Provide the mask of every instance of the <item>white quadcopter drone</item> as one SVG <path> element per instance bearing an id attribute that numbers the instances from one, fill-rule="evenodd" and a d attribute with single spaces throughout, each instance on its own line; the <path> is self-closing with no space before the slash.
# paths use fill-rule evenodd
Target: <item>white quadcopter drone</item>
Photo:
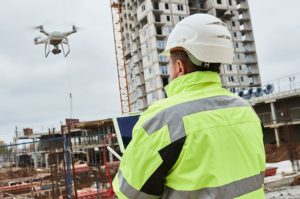
<path id="1" fill-rule="evenodd" d="M 72 34 L 77 32 L 77 27 L 73 25 L 72 27 L 72 31 L 62 32 L 55 31 L 50 33 L 50 32 L 45 31 L 42 25 L 36 27 L 40 32 L 47 36 L 47 38 L 43 38 L 39 37 L 34 38 L 34 43 L 35 45 L 40 44 L 45 44 L 44 53 L 45 51 L 45 57 L 47 57 L 49 55 L 50 51 L 50 45 L 53 45 L 52 53 L 55 55 L 61 53 L 59 46 L 60 44 L 63 53 L 66 58 L 70 51 L 70 49 L 69 42 L 67 37 Z M 65 51 L 64 46 L 65 45 L 68 47 L 67 52 Z"/>

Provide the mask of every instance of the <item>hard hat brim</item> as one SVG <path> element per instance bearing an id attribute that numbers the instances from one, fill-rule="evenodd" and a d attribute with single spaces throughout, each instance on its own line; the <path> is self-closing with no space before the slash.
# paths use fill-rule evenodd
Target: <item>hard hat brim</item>
<path id="1" fill-rule="evenodd" d="M 171 49 L 177 48 L 181 48 L 190 53 L 196 58 L 200 61 L 204 62 L 213 63 L 232 64 L 233 60 L 233 54 L 234 56 L 233 48 L 224 46 L 216 46 L 201 44 L 191 45 L 183 44 L 179 46 L 177 45 L 172 45 L 166 48 L 160 55 L 165 56 L 170 56 Z M 217 59 L 215 55 L 219 55 Z"/>

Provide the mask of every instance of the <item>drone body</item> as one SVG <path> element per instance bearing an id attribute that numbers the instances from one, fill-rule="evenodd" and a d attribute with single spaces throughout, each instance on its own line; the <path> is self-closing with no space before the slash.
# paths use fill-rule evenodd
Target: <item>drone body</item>
<path id="1" fill-rule="evenodd" d="M 34 40 L 34 44 L 44 44 L 45 46 L 44 50 L 45 52 L 45 57 L 47 57 L 49 55 L 50 51 L 50 45 L 54 46 L 53 47 L 52 52 L 54 54 L 59 54 L 62 50 L 65 57 L 69 54 L 70 50 L 69 42 L 67 37 L 72 34 L 77 32 L 77 30 L 76 26 L 73 26 L 71 31 L 63 32 L 57 32 L 59 31 L 51 32 L 51 33 L 44 30 L 43 26 L 42 25 L 35 27 L 42 33 L 47 36 L 46 38 L 36 37 Z M 67 51 L 65 51 L 64 46 L 64 44 L 67 48 Z M 61 46 L 61 49 L 58 47 Z"/>

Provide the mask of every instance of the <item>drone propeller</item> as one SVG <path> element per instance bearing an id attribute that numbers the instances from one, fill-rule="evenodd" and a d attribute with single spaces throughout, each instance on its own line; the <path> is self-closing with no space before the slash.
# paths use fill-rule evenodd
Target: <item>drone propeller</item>
<path id="1" fill-rule="evenodd" d="M 79 31 L 77 30 L 82 30 L 83 28 L 78 26 L 72 25 L 72 30 L 75 32 Z"/>
<path id="2" fill-rule="evenodd" d="M 43 26 L 44 25 L 37 25 L 39 26 L 34 26 L 33 29 L 40 30 L 40 29 L 44 29 Z"/>
<path id="3" fill-rule="evenodd" d="M 85 27 L 72 25 L 73 32 L 75 29 L 76 31 L 85 29 Z"/>
<path id="4" fill-rule="evenodd" d="M 35 37 L 34 40 L 35 43 L 39 41 L 40 38 L 41 40 L 41 37 L 39 36 L 37 37 Z"/>

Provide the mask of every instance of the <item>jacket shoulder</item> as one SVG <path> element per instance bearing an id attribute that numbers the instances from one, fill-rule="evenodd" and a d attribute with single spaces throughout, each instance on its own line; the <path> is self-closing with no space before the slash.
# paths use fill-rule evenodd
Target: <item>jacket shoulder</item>
<path id="1" fill-rule="evenodd" d="M 137 124 L 140 126 L 142 126 L 145 122 L 153 117 L 157 114 L 165 110 L 166 109 L 171 107 L 175 105 L 176 101 L 172 98 L 165 98 L 167 99 L 162 99 L 158 101 L 157 101 L 149 106 L 141 115 L 139 120 Z"/>

